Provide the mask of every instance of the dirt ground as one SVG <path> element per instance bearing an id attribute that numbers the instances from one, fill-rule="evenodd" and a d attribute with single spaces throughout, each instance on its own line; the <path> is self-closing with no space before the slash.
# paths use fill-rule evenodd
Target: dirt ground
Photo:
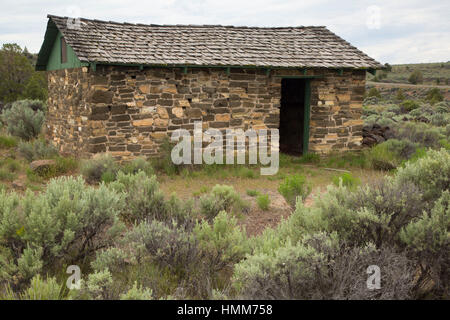
<path id="1" fill-rule="evenodd" d="M 239 224 L 245 226 L 247 232 L 249 236 L 258 235 L 267 227 L 274 227 L 279 224 L 282 219 L 287 217 L 291 214 L 292 210 L 283 197 L 279 194 L 278 188 L 283 179 L 272 179 L 268 177 L 261 176 L 252 179 L 248 178 L 228 177 L 224 179 L 213 177 L 206 177 L 186 178 L 179 176 L 170 177 L 164 176 L 160 178 L 160 186 L 164 193 L 168 195 L 175 193 L 180 199 L 186 199 L 199 196 L 199 190 L 210 191 L 214 185 L 221 184 L 232 185 L 241 196 L 245 200 L 250 204 L 249 212 L 239 219 Z M 305 201 L 305 206 L 311 206 L 316 196 L 326 191 L 327 185 L 331 184 L 333 177 L 343 172 L 329 170 L 311 165 L 312 166 L 305 166 L 301 173 L 306 175 L 308 181 L 313 187 L 311 193 Z M 359 178 L 363 184 L 375 179 L 381 178 L 385 174 L 381 172 L 364 169 L 351 169 L 352 176 Z M 259 208 L 256 202 L 256 197 L 247 196 L 246 190 L 255 190 L 262 194 L 268 194 L 270 201 L 269 210 L 264 211 Z"/>

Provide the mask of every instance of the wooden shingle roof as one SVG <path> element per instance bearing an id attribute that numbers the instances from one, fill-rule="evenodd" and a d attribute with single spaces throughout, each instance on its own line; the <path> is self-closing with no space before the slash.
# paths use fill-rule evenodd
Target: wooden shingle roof
<path id="1" fill-rule="evenodd" d="M 324 27 L 283 27 L 275 28 L 243 27 L 212 25 L 148 25 L 110 22 L 80 18 L 79 28 L 67 24 L 68 18 L 49 15 L 48 18 L 53 21 L 81 62 L 92 62 L 103 64 L 173 65 L 237 66 L 312 68 L 310 67 L 341 68 L 357 68 L 380 69 L 382 65 Z"/>

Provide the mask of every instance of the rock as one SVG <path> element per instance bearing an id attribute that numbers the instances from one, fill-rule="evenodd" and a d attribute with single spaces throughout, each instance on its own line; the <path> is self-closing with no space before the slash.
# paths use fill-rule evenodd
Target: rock
<path id="1" fill-rule="evenodd" d="M 55 160 L 51 160 L 37 160 L 30 163 L 30 168 L 34 171 L 39 171 L 47 169 L 56 164 Z"/>
<path id="2" fill-rule="evenodd" d="M 383 142 L 390 138 L 392 135 L 390 128 L 386 126 L 382 127 L 377 124 L 375 124 L 371 126 L 365 126 L 362 128 L 362 132 L 363 136 L 362 144 L 366 146 L 372 146 L 379 143 Z"/>
<path id="3" fill-rule="evenodd" d="M 15 189 L 21 190 L 25 190 L 25 186 L 24 183 L 18 180 L 14 180 L 12 183 L 12 187 Z"/>

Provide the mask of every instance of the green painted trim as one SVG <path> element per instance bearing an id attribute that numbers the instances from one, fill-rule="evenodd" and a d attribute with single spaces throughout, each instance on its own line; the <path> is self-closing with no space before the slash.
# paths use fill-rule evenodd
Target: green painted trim
<path id="1" fill-rule="evenodd" d="M 292 79 L 311 79 L 322 78 L 325 76 L 319 75 L 300 75 L 295 76 L 291 75 L 275 75 L 275 77 L 289 78 Z"/>
<path id="2" fill-rule="evenodd" d="M 343 69 L 338 69 L 338 73 L 340 77 L 341 76 L 343 75 Z"/>
<path id="3" fill-rule="evenodd" d="M 83 66 L 83 63 L 79 60 L 71 46 L 66 42 L 67 50 L 67 61 L 62 64 L 61 57 L 61 39 L 63 38 L 63 34 L 59 30 L 53 40 L 53 45 L 51 50 L 48 56 L 48 59 L 45 64 L 45 70 L 49 71 L 50 70 L 58 70 L 63 69 L 78 68 Z"/>
<path id="4" fill-rule="evenodd" d="M 91 70 L 95 72 L 96 72 L 97 63 L 95 62 L 91 62 L 90 65 Z"/>
<path id="5" fill-rule="evenodd" d="M 367 71 L 373 75 L 375 76 L 376 74 L 376 69 L 368 69 Z"/>
<path id="6" fill-rule="evenodd" d="M 271 72 L 271 68 L 267 68 L 266 71 L 266 76 L 269 76 Z"/>
<path id="7" fill-rule="evenodd" d="M 310 120 L 310 108 L 311 88 L 311 84 L 309 79 L 305 83 L 305 88 L 304 109 L 304 122 L 303 143 L 303 147 L 302 154 L 304 155 L 308 153 L 309 145 Z"/>
<path id="8" fill-rule="evenodd" d="M 226 70 L 227 77 L 228 76 L 230 75 L 230 67 L 227 67 Z"/>
<path id="9" fill-rule="evenodd" d="M 307 76 L 305 75 L 307 75 L 307 70 L 305 67 L 303 70 L 303 75 Z"/>
<path id="10" fill-rule="evenodd" d="M 183 67 L 183 74 L 187 74 L 187 67 Z"/>

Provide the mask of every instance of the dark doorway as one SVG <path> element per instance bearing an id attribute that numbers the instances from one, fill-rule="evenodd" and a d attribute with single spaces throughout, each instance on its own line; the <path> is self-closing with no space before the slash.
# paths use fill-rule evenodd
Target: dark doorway
<path id="1" fill-rule="evenodd" d="M 303 79 L 282 79 L 281 86 L 280 127 L 279 125 L 280 143 L 280 151 L 284 153 L 296 155 L 302 155 L 304 152 L 304 145 L 305 107 L 305 102 L 306 84 L 307 80 Z"/>

